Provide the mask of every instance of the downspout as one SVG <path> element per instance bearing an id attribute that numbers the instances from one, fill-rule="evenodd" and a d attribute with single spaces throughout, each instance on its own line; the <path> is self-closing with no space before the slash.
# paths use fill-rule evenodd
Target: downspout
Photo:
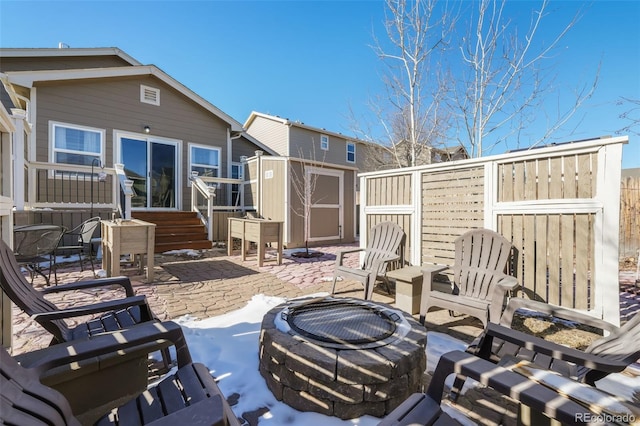
<path id="1" fill-rule="evenodd" d="M 234 132 L 234 135 L 228 127 L 227 129 L 227 172 L 226 177 L 231 177 L 232 173 L 233 151 L 232 144 L 233 140 L 239 139 L 242 135 L 242 132 Z M 227 204 L 231 206 L 232 197 L 230 189 L 229 191 L 225 191 L 228 193 L 227 198 L 228 196 Z"/>
<path id="2" fill-rule="evenodd" d="M 25 146 L 27 142 L 25 139 L 25 131 L 26 111 L 19 109 L 12 109 L 11 112 L 15 129 L 13 136 L 13 184 L 13 200 L 17 211 L 21 211 L 25 210 L 25 190 L 26 186 L 24 168 L 25 170 Z"/>

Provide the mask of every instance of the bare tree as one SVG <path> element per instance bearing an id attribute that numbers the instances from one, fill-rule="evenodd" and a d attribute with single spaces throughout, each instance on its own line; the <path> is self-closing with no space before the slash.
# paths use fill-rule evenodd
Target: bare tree
<path id="1" fill-rule="evenodd" d="M 319 175 L 316 173 L 310 173 L 310 168 L 322 168 L 324 165 L 324 158 L 320 161 L 316 161 L 315 148 L 315 143 L 312 144 L 313 148 L 310 154 L 310 158 L 306 160 L 302 150 L 299 150 L 299 161 L 294 162 L 300 165 L 299 170 L 294 164 L 293 160 L 289 161 L 289 172 L 293 189 L 300 203 L 300 207 L 292 207 L 291 211 L 303 220 L 305 244 L 305 257 L 313 257 L 309 250 L 309 242 L 311 230 L 311 213 L 314 203 L 314 196 Z"/>
<path id="2" fill-rule="evenodd" d="M 354 129 L 360 138 L 366 140 L 376 139 L 383 147 L 384 158 L 378 159 L 379 163 L 388 164 L 390 158 L 398 168 L 431 162 L 430 148 L 442 141 L 447 131 L 446 111 L 442 108 L 445 98 L 445 79 L 441 78 L 437 64 L 439 55 L 445 47 L 455 21 L 444 3 L 437 5 L 435 0 L 386 0 L 385 21 L 386 40 L 382 42 L 375 36 L 373 48 L 385 67 L 383 78 L 386 90 L 384 94 L 372 99 L 370 106 L 377 120 L 375 127 L 380 129 L 385 141 L 372 136 L 373 132 L 364 130 L 360 124 Z"/>
<path id="3" fill-rule="evenodd" d="M 460 47 L 463 71 L 457 75 L 451 98 L 451 105 L 459 123 L 456 127 L 462 134 L 457 135 L 460 142 L 468 146 L 472 157 L 477 157 L 511 138 L 517 138 L 519 134 L 535 116 L 535 110 L 545 98 L 553 94 L 553 77 L 543 66 L 552 55 L 559 43 L 576 23 L 579 15 L 575 15 L 573 19 L 554 34 L 544 31 L 547 42 L 541 41 L 543 19 L 548 15 L 548 0 L 543 0 L 538 10 L 534 10 L 529 27 L 524 34 L 519 34 L 505 11 L 506 0 L 477 0 L 477 9 L 470 19 L 470 30 L 462 40 Z M 548 120 L 546 131 L 532 145 L 537 145 L 568 122 L 585 100 L 591 96 L 597 84 L 597 73 L 594 81 L 575 90 L 575 100 L 567 108 L 562 108 Z"/>
<path id="4" fill-rule="evenodd" d="M 619 115 L 619 117 L 629 123 L 622 128 L 616 131 L 617 134 L 627 134 L 632 133 L 640 136 L 640 99 L 634 99 L 622 97 L 617 101 L 617 105 L 621 106 L 626 104 L 630 105 L 628 110 Z"/>

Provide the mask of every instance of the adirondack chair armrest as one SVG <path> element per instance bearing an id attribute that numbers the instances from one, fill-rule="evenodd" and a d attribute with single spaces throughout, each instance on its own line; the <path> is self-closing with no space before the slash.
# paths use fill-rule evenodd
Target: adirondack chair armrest
<path id="1" fill-rule="evenodd" d="M 484 359 L 488 359 L 491 353 L 493 339 L 498 338 L 535 352 L 549 356 L 555 359 L 563 360 L 595 370 L 607 372 L 618 372 L 624 370 L 628 364 L 627 362 L 606 358 L 548 341 L 538 337 L 515 330 L 493 323 L 489 323 L 482 335 L 477 350 L 477 354 Z"/>
<path id="2" fill-rule="evenodd" d="M 517 298 L 511 298 L 500 320 L 500 324 L 507 327 L 511 326 L 515 312 L 519 309 L 526 309 L 544 314 L 550 315 L 559 318 L 576 322 L 606 331 L 613 332 L 619 328 L 608 322 L 583 313 L 574 311 L 542 302 L 519 297 Z"/>
<path id="3" fill-rule="evenodd" d="M 200 425 L 225 426 L 228 424 L 224 415 L 225 413 L 223 400 L 221 395 L 213 395 L 210 397 L 192 404 L 184 408 L 189 411 L 179 410 L 146 424 L 154 426 L 173 426 L 178 424 L 183 425 Z"/>
<path id="4" fill-rule="evenodd" d="M 501 278 L 500 278 L 496 285 L 496 288 L 500 289 L 501 292 L 512 291 L 519 287 L 519 284 L 516 277 L 508 275 L 505 275 Z"/>
<path id="5" fill-rule="evenodd" d="M 127 329 L 111 332 L 101 333 L 88 338 L 61 343 L 15 357 L 25 368 L 33 368 L 41 375 L 46 371 L 56 367 L 80 361 L 130 348 L 134 348 L 155 343 L 159 346 L 163 346 L 168 343 L 173 344 L 176 349 L 178 364 L 179 368 L 192 362 L 190 353 L 180 325 L 171 321 L 164 322 L 150 321 L 133 326 Z"/>
<path id="6" fill-rule="evenodd" d="M 436 275 L 445 271 L 451 269 L 451 267 L 447 265 L 433 264 L 422 264 L 423 280 L 423 293 L 427 293 L 434 290 L 433 283 L 433 279 Z"/>
<path id="7" fill-rule="evenodd" d="M 78 281 L 78 282 L 48 287 L 40 291 L 44 294 L 56 293 L 66 291 L 80 290 L 84 289 L 118 285 L 124 288 L 127 297 L 131 297 L 135 295 L 129 277 L 124 276 L 104 278 L 94 280 Z"/>
<path id="8" fill-rule="evenodd" d="M 147 303 L 146 296 L 135 296 L 122 299 L 102 302 L 90 305 L 82 306 L 50 312 L 37 313 L 31 316 L 32 319 L 39 322 L 44 322 L 93 314 L 127 308 L 135 306 L 148 307 Z M 149 309 L 143 309 L 143 311 L 148 310 Z"/>
<path id="9" fill-rule="evenodd" d="M 342 250 L 337 252 L 336 257 L 336 265 L 338 266 L 342 266 L 344 258 L 347 254 L 351 254 L 364 251 L 366 250 L 363 248 L 356 248 L 354 249 Z"/>
<path id="10" fill-rule="evenodd" d="M 530 380 L 526 377 L 463 351 L 452 351 L 442 355 L 440 358 L 427 391 L 428 395 L 437 402 L 441 401 L 446 378 L 453 373 L 474 379 L 484 385 L 492 388 L 504 395 L 508 396 L 538 412 L 542 412 L 560 421 L 564 424 L 584 424 L 576 417 L 576 413 L 583 413 L 588 410 L 582 405 L 561 396 L 554 390 Z"/>

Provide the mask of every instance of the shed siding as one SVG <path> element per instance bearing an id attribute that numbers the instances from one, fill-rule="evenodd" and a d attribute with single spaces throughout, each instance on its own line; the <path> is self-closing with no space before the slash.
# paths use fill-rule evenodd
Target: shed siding
<path id="1" fill-rule="evenodd" d="M 190 202 L 190 191 L 185 190 L 188 179 L 188 142 L 221 148 L 221 169 L 224 176 L 226 170 L 227 130 L 228 124 L 203 109 L 172 88 L 152 76 L 131 78 L 92 80 L 39 84 L 37 88 L 36 161 L 49 161 L 49 124 L 50 120 L 91 127 L 105 130 L 105 144 L 106 166 L 112 167 L 115 161 L 113 134 L 114 130 L 143 134 L 143 125 L 151 126 L 151 135 L 181 141 L 180 151 L 183 188 L 182 206 L 188 206 Z M 160 107 L 140 102 L 140 84 L 160 89 Z"/>
<path id="2" fill-rule="evenodd" d="M 287 172 L 287 162 L 284 160 L 275 160 L 267 158 L 263 158 L 262 163 L 261 170 L 263 178 L 262 181 L 262 202 L 261 213 L 263 217 L 272 220 L 281 221 L 285 221 L 285 210 L 284 206 L 286 205 L 285 176 Z"/>

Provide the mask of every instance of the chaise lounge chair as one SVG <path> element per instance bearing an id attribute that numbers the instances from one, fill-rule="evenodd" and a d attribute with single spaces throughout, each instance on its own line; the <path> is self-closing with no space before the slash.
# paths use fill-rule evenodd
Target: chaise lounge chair
<path id="1" fill-rule="evenodd" d="M 499 324 L 490 324 L 467 350 L 469 352 L 496 363 L 507 364 L 519 361 L 527 361 L 541 368 L 555 371 L 565 376 L 591 385 L 611 373 L 619 372 L 640 359 L 640 313 L 637 313 L 621 327 L 617 327 L 605 321 L 577 312 L 536 301 L 520 298 L 511 298 L 502 316 Z M 583 351 L 563 346 L 510 328 L 514 315 L 520 308 L 558 318 L 568 320 L 610 332 L 607 336 L 597 339 Z"/>
<path id="2" fill-rule="evenodd" d="M 424 324 L 426 313 L 433 307 L 440 307 L 476 317 L 486 326 L 488 321 L 497 322 L 501 313 L 506 292 L 516 289 L 519 285 L 515 277 L 507 275 L 503 272 L 511 255 L 512 245 L 508 240 L 499 234 L 487 229 L 477 229 L 467 232 L 455 240 L 455 261 L 453 267 L 453 290 L 451 294 L 435 290 L 431 278 L 431 270 L 424 270 L 423 283 L 420 311 L 420 322 Z"/>
<path id="3" fill-rule="evenodd" d="M 81 425 L 80 420 L 74 415 L 66 398 L 60 393 L 40 383 L 41 374 L 52 368 L 81 361 L 91 357 L 164 340 L 168 341 L 176 347 L 178 367 L 177 371 L 140 395 L 121 406 L 114 408 L 97 420 L 96 425 L 136 424 L 163 425 L 180 425 L 203 424 L 221 426 L 239 426 L 239 422 L 229 406 L 207 367 L 199 363 L 193 363 L 180 326 L 172 322 L 156 323 L 138 325 L 126 330 L 104 334 L 90 338 L 61 344 L 43 349 L 30 357 L 31 362 L 25 362 L 21 365 L 2 348 L 0 352 L 0 388 L 1 396 L 0 423 L 22 425 L 32 424 L 67 425 Z M 95 386 L 112 386 L 112 383 L 96 383 Z"/>
<path id="4" fill-rule="evenodd" d="M 474 379 L 484 385 L 529 407 L 537 413 L 543 413 L 547 418 L 556 419 L 565 424 L 571 425 L 592 424 L 589 420 L 596 417 L 587 407 L 546 386 L 534 382 L 524 376 L 462 351 L 452 351 L 441 356 L 426 393 L 415 393 L 397 407 L 378 424 L 378 426 L 454 425 L 460 424 L 441 409 L 441 405 L 446 378 L 453 373 Z"/>
<path id="5" fill-rule="evenodd" d="M 365 250 L 361 248 L 341 251 L 337 253 L 336 263 L 331 294 L 334 294 L 338 276 L 356 280 L 364 285 L 364 299 L 369 301 L 372 297 L 374 286 L 378 279 L 382 280 L 390 292 L 386 274 L 389 263 L 396 261 L 404 263 L 403 252 L 406 235 L 400 226 L 391 222 L 382 222 L 371 229 Z M 361 268 L 351 268 L 344 265 L 344 261 L 347 254 L 357 253 L 364 251 L 364 259 Z"/>

